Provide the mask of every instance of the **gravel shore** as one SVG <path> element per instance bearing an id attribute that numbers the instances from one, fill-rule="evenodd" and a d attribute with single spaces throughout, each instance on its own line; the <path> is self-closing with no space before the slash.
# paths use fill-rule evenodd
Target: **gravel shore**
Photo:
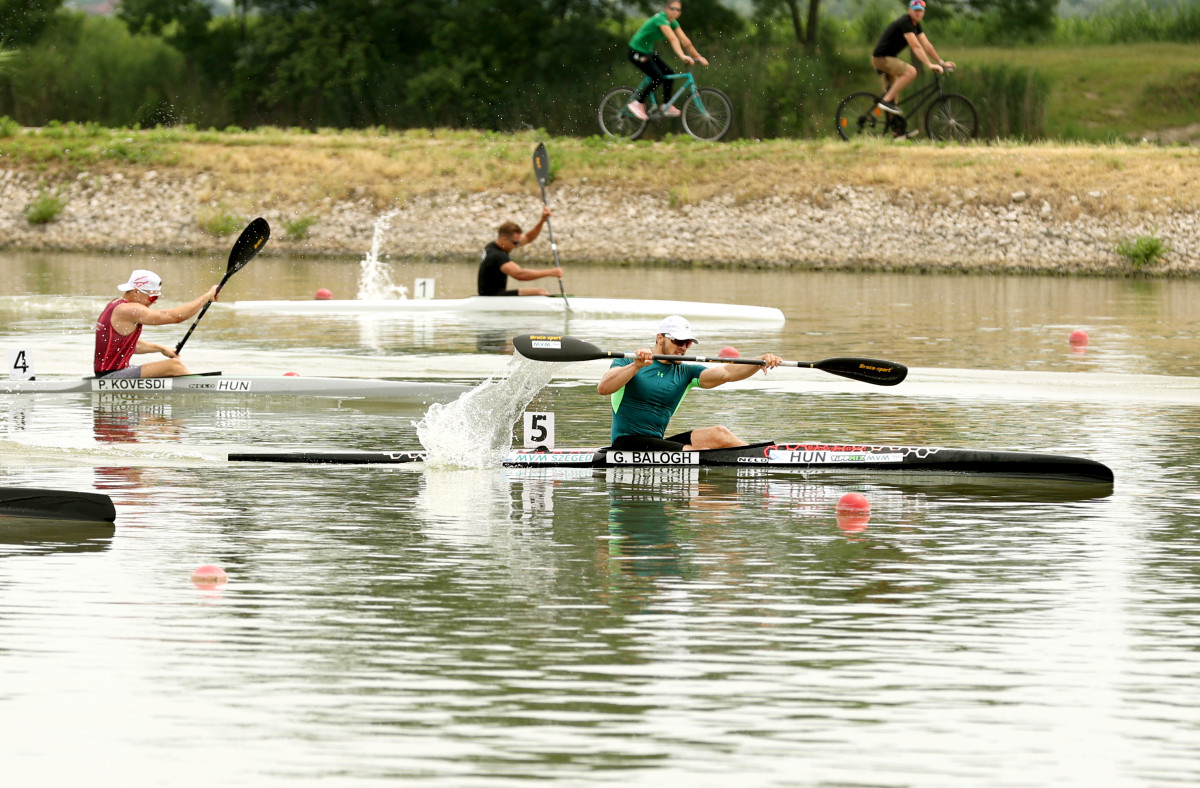
<path id="1" fill-rule="evenodd" d="M 1170 248 L 1162 261 L 1140 273 L 1155 276 L 1200 276 L 1200 213 L 1163 206 L 1161 212 L 1090 216 L 1087 201 L 1102 197 L 1098 192 L 1059 200 L 1075 208 L 1070 219 L 1047 201 L 1015 191 L 1004 204 L 985 204 L 969 191 L 939 195 L 939 199 L 880 193 L 869 187 L 836 186 L 802 199 L 775 197 L 740 203 L 727 196 L 678 206 L 668 197 L 583 186 L 550 189 L 554 233 L 563 263 L 596 262 L 636 265 L 738 266 L 921 271 L 1033 272 L 1061 275 L 1129 275 L 1133 265 L 1113 250 L 1121 240 L 1153 234 Z M 528 228 L 542 208 L 537 195 L 446 192 L 414 198 L 382 211 L 368 198 L 327 201 L 316 207 L 284 204 L 256 205 L 244 195 L 225 192 L 205 174 L 185 178 L 149 171 L 136 176 L 84 174 L 58 187 L 56 195 L 65 205 L 53 221 L 35 225 L 27 220 L 24 209 L 42 193 L 37 175 L 0 169 L 0 247 L 34 250 L 183 253 L 207 253 L 228 250 L 229 240 L 203 231 L 200 218 L 224 205 L 248 219 L 261 214 L 272 224 L 273 236 L 267 253 L 360 258 L 370 248 L 375 221 L 382 215 L 392 215 L 381 251 L 397 256 L 476 257 L 502 221 L 514 220 Z M 288 238 L 285 224 L 302 216 L 317 217 L 303 239 Z M 549 243 L 540 242 L 521 254 L 524 262 L 550 260 Z"/>

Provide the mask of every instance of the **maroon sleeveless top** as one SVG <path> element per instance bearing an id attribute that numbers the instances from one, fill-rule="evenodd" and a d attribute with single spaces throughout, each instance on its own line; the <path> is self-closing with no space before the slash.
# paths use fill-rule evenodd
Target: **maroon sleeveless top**
<path id="1" fill-rule="evenodd" d="M 129 366 L 130 360 L 136 348 L 142 329 L 140 324 L 127 336 L 122 336 L 113 327 L 111 321 L 113 311 L 119 305 L 128 302 L 122 298 L 110 302 L 99 317 L 96 326 L 96 337 L 94 361 L 94 374 L 99 375 L 119 370 Z"/>

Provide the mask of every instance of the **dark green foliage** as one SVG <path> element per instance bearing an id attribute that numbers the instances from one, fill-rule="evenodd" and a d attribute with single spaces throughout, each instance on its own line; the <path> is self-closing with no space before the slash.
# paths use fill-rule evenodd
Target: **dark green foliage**
<path id="1" fill-rule="evenodd" d="M 21 46 L 35 43 L 50 25 L 56 14 L 63 4 L 64 0 L 0 0 L 0 42 L 7 46 Z"/>

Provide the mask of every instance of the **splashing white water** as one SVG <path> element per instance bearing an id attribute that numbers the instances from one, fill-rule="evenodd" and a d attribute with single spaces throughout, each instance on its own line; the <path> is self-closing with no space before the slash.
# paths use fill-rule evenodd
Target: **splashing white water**
<path id="1" fill-rule="evenodd" d="M 428 453 L 427 464 L 435 468 L 487 468 L 500 464 L 505 453 L 512 449 L 512 432 L 514 424 L 531 401 L 552 378 L 557 364 L 532 361 L 515 353 L 508 365 L 495 378 L 490 378 L 449 404 L 433 404 L 422 419 L 414 424 L 419 440 Z"/>
<path id="2" fill-rule="evenodd" d="M 374 224 L 372 244 L 364 259 L 360 262 L 361 269 L 357 299 L 365 300 L 407 299 L 408 291 L 406 287 L 394 284 L 391 278 L 390 266 L 379 258 L 384 235 L 390 226 L 391 219 L 397 214 L 399 210 L 392 210 L 378 218 Z"/>

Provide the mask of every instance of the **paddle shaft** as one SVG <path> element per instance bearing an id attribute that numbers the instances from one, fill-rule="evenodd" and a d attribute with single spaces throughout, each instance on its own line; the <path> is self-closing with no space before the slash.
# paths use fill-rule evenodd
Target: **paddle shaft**
<path id="1" fill-rule="evenodd" d="M 540 144 L 535 151 L 533 159 L 535 174 L 539 184 L 543 206 L 548 207 L 545 190 L 545 185 L 548 173 L 548 156 L 544 144 Z M 546 220 L 548 235 L 556 268 L 561 267 L 553 234 L 551 219 L 547 215 Z M 566 310 L 570 312 L 570 304 L 565 292 L 561 277 L 558 277 L 558 283 L 560 294 L 563 299 Z"/>
<path id="2" fill-rule="evenodd" d="M 585 341 L 565 335 L 522 335 L 513 338 L 513 346 L 519 354 L 536 361 L 573 362 L 610 358 L 631 359 L 636 358 L 636 352 L 624 351 L 607 351 Z M 814 369 L 876 385 L 891 386 L 902 382 L 907 374 L 907 368 L 902 364 L 870 358 L 840 357 L 811 362 L 795 361 L 780 361 L 782 366 Z M 682 362 L 729 363 L 765 366 L 765 361 L 758 359 L 655 354 L 651 356 L 655 360 Z"/>

